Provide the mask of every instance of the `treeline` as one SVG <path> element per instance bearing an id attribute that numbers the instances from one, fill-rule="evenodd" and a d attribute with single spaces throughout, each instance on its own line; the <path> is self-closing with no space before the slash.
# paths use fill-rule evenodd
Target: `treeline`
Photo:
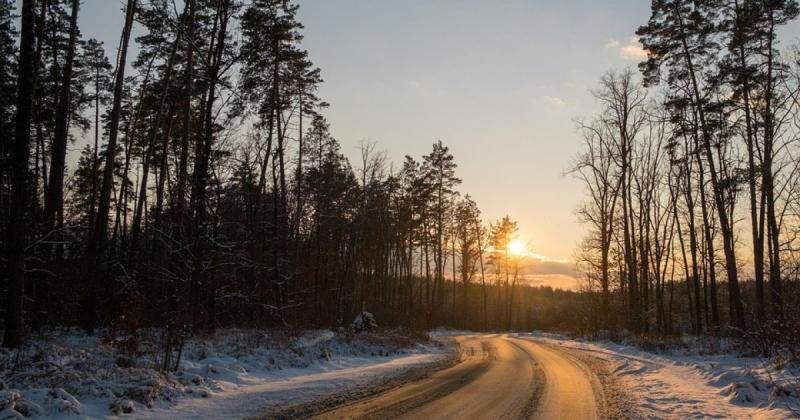
<path id="1" fill-rule="evenodd" d="M 303 27 L 297 19 L 298 7 L 287 0 L 187 0 L 183 2 L 127 0 L 120 15 L 120 41 L 110 60 L 102 42 L 83 38 L 79 25 L 80 0 L 23 0 L 18 11 L 11 0 L 0 0 L 0 85 L 2 144 L 0 151 L 0 216 L 3 230 L 2 295 L 4 346 L 19 347 L 26 335 L 53 326 L 79 326 L 91 334 L 97 330 L 129 337 L 145 326 L 164 329 L 165 358 L 189 334 L 224 327 L 321 326 L 347 325 L 362 309 L 376 313 L 379 323 L 424 328 L 444 323 L 473 328 L 505 328 L 532 325 L 529 315 L 533 295 L 550 296 L 557 292 L 523 287 L 518 272 L 519 259 L 507 251 L 517 226 L 508 218 L 487 226 L 475 202 L 457 192 L 456 164 L 447 147 L 438 141 L 422 159 L 408 158 L 396 169 L 373 144 L 364 144 L 355 169 L 342 153 L 322 113 L 327 105 L 316 94 L 322 75 L 301 45 Z"/>
<path id="2" fill-rule="evenodd" d="M 600 329 L 666 334 L 726 334 L 766 337 L 782 341 L 793 340 L 800 328 L 800 314 L 797 310 L 800 218 L 799 133 L 800 55 L 796 47 L 779 49 L 780 29 L 798 17 L 797 1 L 706 0 L 702 1 L 666 0 L 652 2 L 652 17 L 636 32 L 648 58 L 639 65 L 640 77 L 630 71 L 607 73 L 593 92 L 601 108 L 597 115 L 578 124 L 583 143 L 572 170 L 585 186 L 588 197 L 578 212 L 591 231 L 578 251 L 580 263 L 596 298 L 595 305 Z"/>

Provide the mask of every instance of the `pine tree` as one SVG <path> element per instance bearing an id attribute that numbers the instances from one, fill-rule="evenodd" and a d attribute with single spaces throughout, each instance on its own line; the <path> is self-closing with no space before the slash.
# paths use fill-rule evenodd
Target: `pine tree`
<path id="1" fill-rule="evenodd" d="M 711 179 L 711 187 L 723 242 L 730 301 L 731 325 L 738 330 L 745 330 L 744 307 L 739 286 L 733 224 L 727 208 L 731 197 L 727 193 L 725 184 L 721 178 L 720 162 L 715 157 L 714 146 L 720 139 L 715 138 L 709 101 L 710 92 L 715 86 L 703 85 L 704 66 L 708 64 L 718 49 L 715 37 L 716 28 L 714 24 L 717 12 L 714 1 L 665 0 L 652 2 L 652 15 L 647 25 L 640 27 L 637 33 L 643 46 L 648 52 L 648 60 L 640 65 L 647 83 L 654 84 L 659 80 L 661 66 L 667 69 L 667 84 L 672 90 L 688 92 L 687 96 L 679 100 L 688 104 L 692 113 L 697 115 L 695 138 Z"/>
<path id="2" fill-rule="evenodd" d="M 114 88 L 109 127 L 109 138 L 107 145 L 97 214 L 87 246 L 86 258 L 88 266 L 92 271 L 83 297 L 82 326 L 87 332 L 92 333 L 97 325 L 97 286 L 101 284 L 100 278 L 102 271 L 101 265 L 105 262 L 104 254 L 108 236 L 108 224 L 111 205 L 111 194 L 115 176 L 114 169 L 116 163 L 117 145 L 121 109 L 128 49 L 136 7 L 136 0 L 128 0 L 126 7 L 125 19 L 121 36 L 120 50 L 115 72 Z"/>
<path id="3" fill-rule="evenodd" d="M 468 299 L 470 290 L 469 286 L 476 271 L 479 267 L 481 251 L 480 247 L 481 239 L 481 231 L 474 228 L 481 225 L 480 212 L 477 203 L 467 194 L 463 199 L 458 201 L 454 213 L 454 241 L 456 245 L 454 249 L 459 258 L 461 280 L 463 284 L 463 297 L 459 316 L 461 324 L 468 327 L 470 305 Z"/>
<path id="4" fill-rule="evenodd" d="M 0 143 L 0 226 L 7 226 L 10 193 L 11 165 L 10 155 L 11 151 L 10 144 L 6 139 L 12 139 L 14 134 L 14 108 L 16 101 L 17 50 L 15 41 L 17 34 L 14 24 L 13 9 L 13 2 L 9 0 L 0 0 L 0 138 L 4 139 Z M 0 242 L 0 250 L 5 249 L 5 232 L 0 232 L 3 236 Z M 1 265 L 1 271 L 6 272 L 5 267 Z"/>
<path id="5" fill-rule="evenodd" d="M 94 109 L 94 143 L 92 151 L 91 168 L 91 174 L 90 178 L 92 182 L 88 195 L 90 205 L 86 222 L 88 226 L 92 225 L 96 211 L 96 205 L 99 182 L 98 176 L 99 168 L 99 155 L 101 124 L 100 115 L 101 107 L 107 106 L 110 100 L 111 82 L 111 71 L 112 67 L 104 51 L 102 42 L 90 38 L 83 46 L 81 58 L 92 80 L 92 94 Z"/>
<path id="6" fill-rule="evenodd" d="M 270 166 L 274 168 L 276 175 L 273 180 L 272 228 L 270 234 L 262 230 L 258 235 L 271 236 L 272 240 L 270 245 L 273 263 L 272 272 L 278 308 L 285 306 L 285 278 L 290 278 L 292 274 L 285 271 L 284 263 L 287 257 L 290 223 L 286 169 L 286 126 L 284 115 L 297 102 L 301 115 L 312 101 L 312 94 L 319 77 L 307 57 L 307 52 L 299 48 L 302 25 L 296 19 L 298 7 L 287 0 L 255 0 L 244 12 L 241 19 L 243 41 L 240 52 L 242 61 L 240 74 L 242 90 L 249 108 L 257 115 L 261 123 L 259 128 L 266 129 L 266 146 L 262 155 L 258 159 L 261 164 L 258 186 L 259 193 L 263 195 Z M 257 208 L 262 218 L 267 214 L 266 201 L 260 196 Z M 302 177 L 301 163 L 297 168 L 295 179 Z"/>
<path id="7" fill-rule="evenodd" d="M 8 298 L 5 319 L 3 346 L 7 348 L 18 348 L 22 345 L 23 323 L 23 299 L 25 279 L 25 250 L 27 246 L 28 224 L 27 214 L 28 195 L 30 191 L 28 181 L 28 168 L 30 141 L 30 128 L 33 91 L 34 55 L 34 0 L 23 0 L 21 11 L 21 34 L 19 51 L 15 127 L 15 133 L 10 155 L 12 181 L 10 214 L 8 219 L 6 251 L 8 262 Z"/>
<path id="8" fill-rule="evenodd" d="M 423 169 L 427 183 L 430 187 L 432 192 L 431 212 L 434 219 L 434 255 L 436 268 L 435 285 L 435 291 L 436 307 L 441 308 L 444 303 L 445 248 L 446 244 L 445 231 L 446 227 L 445 223 L 452 201 L 455 186 L 462 182 L 455 175 L 456 166 L 453 155 L 449 153 L 449 149 L 441 141 L 434 143 L 432 153 L 423 157 Z"/>

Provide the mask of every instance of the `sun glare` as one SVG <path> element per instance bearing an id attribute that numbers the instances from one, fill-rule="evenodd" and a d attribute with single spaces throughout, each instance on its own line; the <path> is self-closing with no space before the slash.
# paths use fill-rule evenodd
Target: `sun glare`
<path id="1" fill-rule="evenodd" d="M 508 245 L 508 250 L 512 255 L 519 256 L 523 254 L 525 249 L 525 246 L 523 242 L 519 240 L 512 240 Z"/>

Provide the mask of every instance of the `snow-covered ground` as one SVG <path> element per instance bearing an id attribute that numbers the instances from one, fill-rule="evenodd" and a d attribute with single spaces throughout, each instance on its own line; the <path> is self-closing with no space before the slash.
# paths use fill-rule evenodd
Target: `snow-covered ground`
<path id="1" fill-rule="evenodd" d="M 31 339 L 20 353 L 0 349 L 0 419 L 24 416 L 39 418 L 239 418 L 256 415 L 277 407 L 294 406 L 378 384 L 416 368 L 431 366 L 449 358 L 451 349 L 435 341 L 417 341 L 394 331 L 351 333 L 318 330 L 289 334 L 276 332 L 224 330 L 211 337 L 192 339 L 185 346 L 179 371 L 162 373 L 156 367 L 157 333 L 141 333 L 137 355 L 125 355 L 107 341 L 75 332 L 57 331 Z M 622 388 L 629 392 L 640 413 L 650 418 L 707 418 L 764 419 L 797 418 L 800 414 L 800 367 L 777 361 L 748 357 L 737 357 L 734 351 L 716 348 L 713 354 L 703 354 L 703 345 L 686 346 L 663 354 L 650 353 L 631 346 L 612 343 L 574 340 L 564 336 L 537 332 L 518 336 L 589 353 L 610 362 Z M 442 329 L 431 332 L 431 336 L 448 336 L 465 332 Z"/>
<path id="2" fill-rule="evenodd" d="M 145 352 L 133 357 L 122 356 L 118 349 L 99 339 L 74 332 L 55 332 L 31 340 L 22 352 L 0 351 L 0 419 L 19 417 L 100 418 L 117 417 L 136 418 L 239 418 L 261 414 L 268 407 L 294 404 L 372 384 L 411 369 L 439 362 L 447 357 L 450 349 L 434 341 L 419 343 L 397 332 L 367 332 L 355 334 L 322 330 L 308 331 L 292 336 L 252 331 L 226 330 L 211 338 L 191 340 L 186 344 L 180 368 L 177 372 L 159 373 L 152 353 Z"/>
<path id="3" fill-rule="evenodd" d="M 797 418 L 800 414 L 800 367 L 781 365 L 780 361 L 746 357 L 738 357 L 732 354 L 703 354 L 702 346 L 691 346 L 664 354 L 654 354 L 626 345 L 621 345 L 606 341 L 592 342 L 573 340 L 561 335 L 536 332 L 531 334 L 518 334 L 522 338 L 538 340 L 549 344 L 584 351 L 611 362 L 623 388 L 630 392 L 641 414 L 651 418 L 676 418 L 774 419 Z"/>

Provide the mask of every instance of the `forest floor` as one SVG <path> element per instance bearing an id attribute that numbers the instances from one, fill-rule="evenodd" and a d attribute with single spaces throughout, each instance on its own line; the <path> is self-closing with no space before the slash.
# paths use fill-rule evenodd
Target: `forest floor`
<path id="1" fill-rule="evenodd" d="M 397 378 L 417 375 L 453 362 L 453 349 L 424 335 L 412 335 L 393 330 L 358 333 L 312 330 L 293 333 L 223 330 L 211 337 L 190 339 L 185 345 L 179 369 L 173 373 L 158 371 L 158 333 L 141 331 L 137 354 L 126 354 L 108 340 L 87 336 L 75 331 L 55 331 L 32 337 L 21 351 L 0 350 L 0 419 L 25 417 L 42 418 L 241 418 L 258 414 L 278 406 L 282 409 L 310 401 L 341 394 L 359 395 L 367 389 L 374 391 L 380 383 L 389 388 Z"/>

